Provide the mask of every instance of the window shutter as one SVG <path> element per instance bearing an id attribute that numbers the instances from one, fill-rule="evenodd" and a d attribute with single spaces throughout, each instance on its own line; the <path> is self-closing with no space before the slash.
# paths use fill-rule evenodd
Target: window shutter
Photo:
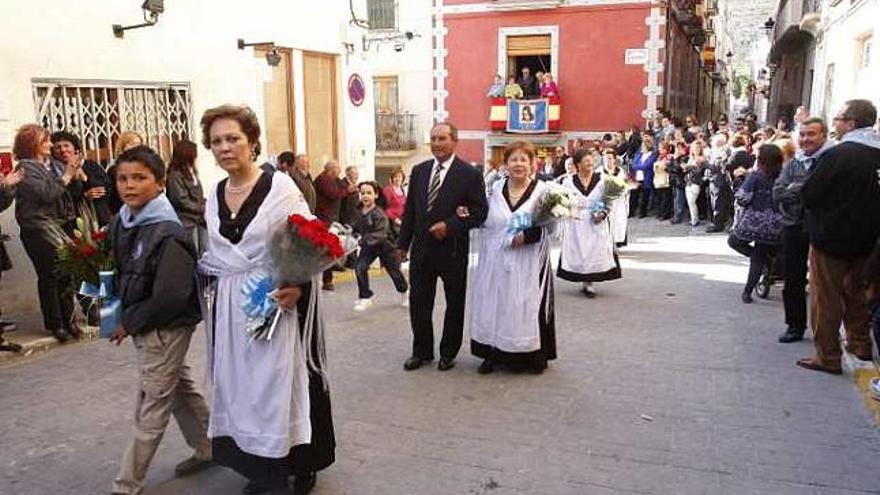
<path id="1" fill-rule="evenodd" d="M 551 54 L 551 35 L 528 35 L 526 36 L 509 36 L 507 39 L 507 56 L 526 56 L 547 55 Z"/>

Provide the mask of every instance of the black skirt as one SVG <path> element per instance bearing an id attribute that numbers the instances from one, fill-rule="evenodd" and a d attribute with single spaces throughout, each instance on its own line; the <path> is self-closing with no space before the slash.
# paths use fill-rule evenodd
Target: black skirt
<path id="1" fill-rule="evenodd" d="M 553 282 L 551 277 L 543 293 L 538 316 L 539 320 L 540 348 L 534 351 L 519 353 L 503 351 L 493 346 L 481 343 L 471 339 L 471 353 L 479 358 L 491 360 L 495 363 L 506 366 L 516 370 L 523 369 L 543 369 L 547 367 L 547 361 L 557 359 L 555 335 L 555 310 Z M 541 276 L 545 276 L 543 270 L 551 270 L 549 262 L 544 265 Z"/>
<path id="2" fill-rule="evenodd" d="M 560 255 L 559 265 L 557 271 L 557 276 L 562 279 L 572 282 L 599 282 L 615 280 L 622 278 L 622 274 L 617 253 L 613 254 L 615 266 L 604 272 L 589 273 L 585 274 L 567 271 L 562 268 L 562 259 Z"/>

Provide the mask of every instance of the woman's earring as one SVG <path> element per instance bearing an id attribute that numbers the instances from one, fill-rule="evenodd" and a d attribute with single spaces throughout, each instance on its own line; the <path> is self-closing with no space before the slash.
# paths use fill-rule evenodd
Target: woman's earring
<path id="1" fill-rule="evenodd" d="M 258 156 L 255 149 L 252 149 L 252 161 L 256 161 L 258 157 Z"/>

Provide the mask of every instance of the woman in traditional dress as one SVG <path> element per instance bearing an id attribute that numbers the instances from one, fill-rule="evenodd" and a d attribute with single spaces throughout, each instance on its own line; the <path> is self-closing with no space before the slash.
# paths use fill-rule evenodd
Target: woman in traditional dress
<path id="1" fill-rule="evenodd" d="M 587 149 L 579 149 L 572 158 L 578 172 L 564 181 L 563 185 L 573 191 L 582 214 L 577 218 L 562 224 L 563 240 L 557 276 L 565 280 L 583 283 L 582 292 L 591 299 L 597 295 L 593 283 L 621 278 L 621 272 L 616 253 L 610 224 L 608 220 L 609 206 L 604 203 L 605 182 L 599 173 L 594 172 L 593 158 Z"/>
<path id="2" fill-rule="evenodd" d="M 531 227 L 512 236 L 507 231 L 513 217 L 533 217 L 537 205 L 548 186 L 534 177 L 535 150 L 528 142 L 518 141 L 507 145 L 504 155 L 508 176 L 495 182 L 489 195 L 489 212 L 480 234 L 478 263 L 472 272 L 468 287 L 470 294 L 481 294 L 479 302 L 471 306 L 469 320 L 472 354 L 484 359 L 478 371 L 482 374 L 491 373 L 497 364 L 541 374 L 547 366 L 547 361 L 556 358 L 555 332 L 552 273 L 549 258 L 549 227 Z"/>
<path id="3" fill-rule="evenodd" d="M 289 215 L 296 214 L 311 217 L 306 201 L 289 175 L 264 172 L 254 162 L 260 151 L 260 128 L 255 114 L 249 107 L 226 105 L 207 110 L 202 118 L 203 144 L 212 151 L 217 162 L 229 175 L 216 186 L 207 204 L 206 216 L 209 239 L 208 249 L 199 264 L 202 282 L 211 277 L 205 288 L 205 315 L 209 362 L 208 375 L 213 387 L 209 435 L 212 439 L 214 459 L 220 464 L 232 468 L 250 480 L 243 493 L 289 493 L 289 477 L 294 476 L 293 494 L 307 494 L 315 484 L 316 472 L 333 464 L 335 445 L 328 388 L 323 368 L 323 342 L 320 291 L 315 289 L 315 282 L 298 286 L 277 288 L 275 297 L 283 312 L 271 340 L 252 340 L 246 331 L 248 320 L 242 308 L 242 288 L 250 278 L 270 272 L 270 239 L 276 230 L 283 227 Z"/>
<path id="4" fill-rule="evenodd" d="M 627 188 L 622 195 L 613 201 L 609 207 L 609 219 L 611 226 L 613 241 L 617 247 L 627 246 L 627 242 L 629 209 L 629 191 Z M 619 166 L 617 152 L 614 147 L 609 147 L 604 149 L 602 153 L 603 169 L 603 175 L 617 178 L 626 182 L 626 172 Z"/>

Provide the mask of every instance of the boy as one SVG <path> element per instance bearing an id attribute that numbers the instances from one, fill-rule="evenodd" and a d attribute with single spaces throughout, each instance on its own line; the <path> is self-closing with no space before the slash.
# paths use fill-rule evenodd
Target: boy
<path id="1" fill-rule="evenodd" d="M 381 208 L 377 206 L 377 200 L 384 202 L 384 197 L 378 184 L 374 182 L 363 182 L 358 186 L 361 203 L 361 209 L 359 217 L 352 228 L 361 235 L 359 256 L 356 262 L 356 274 L 358 286 L 359 298 L 354 307 L 355 311 L 365 311 L 372 303 L 373 292 L 369 289 L 369 278 L 368 269 L 378 256 L 382 265 L 387 271 L 401 297 L 401 304 L 406 306 L 408 301 L 407 297 L 408 285 L 400 270 L 400 264 L 394 256 L 393 249 L 388 240 L 389 224 L 388 219 Z"/>
<path id="2" fill-rule="evenodd" d="M 211 466 L 211 445 L 207 435 L 209 412 L 204 398 L 194 383 L 185 358 L 195 326 L 201 319 L 195 283 L 195 251 L 163 190 L 165 166 L 160 157 L 148 147 L 139 146 L 122 153 L 117 160 L 116 185 L 124 205 L 110 227 L 118 275 L 116 291 L 122 302 L 121 325 L 109 339 L 118 345 L 129 335 L 133 336 L 141 379 L 136 402 L 134 439 L 125 452 L 111 492 L 115 495 L 135 495 L 141 493 L 147 469 L 163 435 L 171 414 L 175 417 L 186 441 L 195 451 L 192 457 L 177 465 L 175 472 L 180 477 Z"/>

